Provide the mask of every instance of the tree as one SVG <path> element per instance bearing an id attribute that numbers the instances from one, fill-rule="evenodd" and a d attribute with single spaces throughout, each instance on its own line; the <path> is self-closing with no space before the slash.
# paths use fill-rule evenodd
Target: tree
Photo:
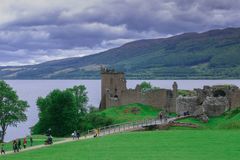
<path id="1" fill-rule="evenodd" d="M 142 91 L 150 89 L 152 89 L 152 86 L 150 82 L 147 82 L 145 81 L 141 83 L 140 86 L 140 87 Z"/>
<path id="2" fill-rule="evenodd" d="M 80 86 L 75 86 L 72 88 L 66 89 L 72 92 L 75 98 L 77 107 L 78 109 L 79 114 L 83 116 L 84 115 L 85 115 L 87 111 L 86 106 L 86 105 L 88 101 L 87 93 L 86 88 L 84 85 L 78 85 Z"/>
<path id="3" fill-rule="evenodd" d="M 15 91 L 4 81 L 0 81 L 0 124 L 2 132 L 1 139 L 3 142 L 8 126 L 17 126 L 18 123 L 23 122 L 27 120 L 27 117 L 25 113 L 26 110 L 29 106 L 26 101 L 20 100 Z"/>
<path id="4" fill-rule="evenodd" d="M 79 121 L 80 114 L 79 111 L 79 107 L 81 101 L 81 97 L 79 97 L 79 103 L 77 103 L 77 99 L 75 95 L 70 89 L 69 89 L 62 91 L 55 89 L 57 90 L 54 90 L 50 93 L 44 98 L 40 97 L 37 101 L 37 105 L 39 109 L 39 122 L 34 126 L 33 131 L 35 133 L 45 133 L 50 127 L 54 136 L 64 136 L 69 134 L 75 130 L 77 129 Z"/>

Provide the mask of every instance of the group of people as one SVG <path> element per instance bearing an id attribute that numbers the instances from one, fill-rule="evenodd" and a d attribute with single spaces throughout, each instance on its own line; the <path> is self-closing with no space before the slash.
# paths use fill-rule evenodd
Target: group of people
<path id="1" fill-rule="evenodd" d="M 19 152 L 22 148 L 22 144 L 24 149 L 28 148 L 27 147 L 27 142 L 28 144 L 26 136 L 23 140 L 23 141 L 20 139 L 16 139 L 12 141 L 12 145 L 14 153 Z M 4 154 L 5 154 L 4 143 L 2 143 L 1 146 L 1 155 Z M 29 139 L 30 141 L 30 146 L 34 145 L 33 144 L 33 139 L 31 135 Z"/>
<path id="2" fill-rule="evenodd" d="M 21 139 L 15 140 L 13 140 L 12 146 L 13 144 L 13 149 L 14 153 L 19 152 L 22 148 L 22 144 L 23 144 L 23 148 L 26 149 L 27 145 L 27 139 L 26 136 L 23 140 L 23 143 L 22 143 Z M 30 141 L 30 146 L 34 145 L 33 144 L 33 139 L 31 135 L 29 139 Z"/>
<path id="3" fill-rule="evenodd" d="M 74 141 L 74 139 L 78 139 L 79 141 L 80 136 L 80 132 L 78 131 L 74 131 L 71 135 L 73 139 Z"/>

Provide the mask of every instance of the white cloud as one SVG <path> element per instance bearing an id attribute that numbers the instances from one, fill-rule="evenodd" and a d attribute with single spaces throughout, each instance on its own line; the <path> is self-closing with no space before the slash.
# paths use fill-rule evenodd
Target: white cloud
<path id="1" fill-rule="evenodd" d="M 38 64 L 44 62 L 53 60 L 57 60 L 66 58 L 75 57 L 81 57 L 97 53 L 102 52 L 111 48 L 98 47 L 90 48 L 86 47 L 82 47 L 80 48 L 75 48 L 67 50 L 60 49 L 40 50 L 33 50 L 35 51 L 29 50 L 19 50 L 8 52 L 10 51 L 0 51 L 5 53 L 5 55 L 10 56 L 17 56 L 18 58 L 18 60 L 10 60 L 6 62 L 0 60 L 0 66 L 16 66 L 27 65 Z"/>

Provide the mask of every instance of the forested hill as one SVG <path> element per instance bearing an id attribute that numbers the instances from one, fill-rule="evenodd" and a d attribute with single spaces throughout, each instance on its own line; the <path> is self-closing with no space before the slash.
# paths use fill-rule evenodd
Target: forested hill
<path id="1" fill-rule="evenodd" d="M 135 79 L 240 79 L 240 28 L 226 28 L 228 29 L 214 30 L 202 33 L 187 33 L 167 38 L 141 40 L 128 43 L 118 48 L 111 49 L 101 53 L 80 58 L 74 58 L 52 61 L 36 65 L 16 67 L 0 67 L 0 78 L 3 79 L 94 79 L 99 78 L 99 72 L 100 66 L 111 66 L 118 70 L 126 72 L 128 78 Z"/>

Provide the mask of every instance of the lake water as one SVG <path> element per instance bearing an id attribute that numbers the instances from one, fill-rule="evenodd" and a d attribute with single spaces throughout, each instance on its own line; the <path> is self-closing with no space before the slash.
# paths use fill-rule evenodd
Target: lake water
<path id="1" fill-rule="evenodd" d="M 81 84 L 86 86 L 88 93 L 89 101 L 88 105 L 92 105 L 98 107 L 100 102 L 101 86 L 101 80 L 7 80 L 6 82 L 17 91 L 17 93 L 20 99 L 28 101 L 28 102 L 31 107 L 28 109 L 27 114 L 28 118 L 27 122 L 22 123 L 17 126 L 19 127 L 9 127 L 6 134 L 5 141 L 9 141 L 15 138 L 23 137 L 29 134 L 29 127 L 33 126 L 38 120 L 38 110 L 36 104 L 35 104 L 38 97 L 42 96 L 43 97 L 47 95 L 51 91 L 54 89 L 63 89 L 72 87 L 75 85 L 79 85 Z M 240 87 L 240 80 L 176 80 L 179 89 L 186 89 L 201 88 L 205 85 L 209 85 L 230 84 L 234 84 Z M 158 86 L 156 87 L 171 89 L 174 80 L 147 80 L 149 82 L 154 86 Z M 140 83 L 145 80 L 127 80 L 127 88 L 135 88 L 136 85 Z"/>

